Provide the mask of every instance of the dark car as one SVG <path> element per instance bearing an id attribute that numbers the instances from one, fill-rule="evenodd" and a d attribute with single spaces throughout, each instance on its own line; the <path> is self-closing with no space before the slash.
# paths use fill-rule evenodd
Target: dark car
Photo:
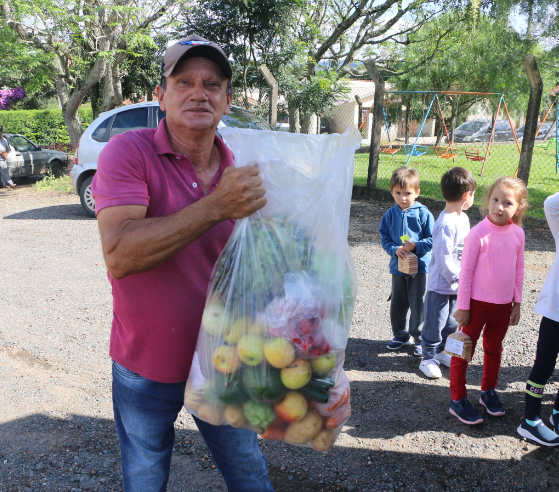
<path id="1" fill-rule="evenodd" d="M 45 149 L 37 145 L 26 137 L 20 134 L 4 133 L 3 135 L 9 143 L 10 147 L 7 160 L 7 167 L 11 178 L 19 178 L 43 174 L 50 172 L 57 177 L 61 175 L 63 169 L 68 168 L 68 154 L 60 151 Z"/>
<path id="2" fill-rule="evenodd" d="M 492 120 L 473 120 L 462 123 L 455 131 L 454 143 L 484 142 L 488 142 L 490 138 L 492 130 Z M 496 120 L 493 141 L 508 141 L 514 139 L 512 127 L 507 120 Z"/>
<path id="3" fill-rule="evenodd" d="M 543 123 L 543 124 L 539 130 L 538 133 L 535 138 L 537 140 L 542 140 L 545 138 L 549 131 L 554 125 L 553 123 Z M 519 139 L 523 137 L 525 125 L 522 125 L 517 131 L 517 136 Z M 550 132 L 549 137 L 554 136 L 555 136 L 554 132 Z"/>

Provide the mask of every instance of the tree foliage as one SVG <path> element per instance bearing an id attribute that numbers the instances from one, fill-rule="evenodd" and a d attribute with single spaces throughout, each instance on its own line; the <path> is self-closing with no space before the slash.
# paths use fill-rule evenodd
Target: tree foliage
<path id="1" fill-rule="evenodd" d="M 343 78 L 363 74 L 365 70 L 354 62 L 369 56 L 377 48 L 391 41 L 402 42 L 454 0 L 416 0 L 406 3 L 396 0 L 275 0 L 249 1 L 199 0 L 191 13 L 182 20 L 186 33 L 197 33 L 222 43 L 234 61 L 235 75 L 234 81 L 241 85 L 246 96 L 252 87 L 265 91 L 266 86 L 257 69 L 260 63 L 265 63 L 279 83 L 279 92 L 287 99 L 289 106 L 303 112 L 320 112 L 329 108 L 337 95 L 347 91 Z"/>
<path id="2" fill-rule="evenodd" d="M 46 77 L 56 90 L 72 144 L 76 145 L 81 133 L 81 128 L 77 109 L 92 88 L 99 84 L 100 103 L 95 107 L 99 110 L 112 109 L 122 102 L 121 66 L 129 53 L 133 53 L 136 47 L 154 45 L 151 35 L 155 26 L 162 27 L 171 8 L 178 8 L 181 4 L 168 0 L 162 3 L 150 1 L 124 0 L 81 0 L 77 2 L 66 0 L 32 0 L 11 2 L 0 0 L 0 7 L 4 28 L 9 27 L 18 41 L 17 46 L 22 48 L 23 57 L 32 58 L 34 54 L 39 54 L 44 66 L 41 77 Z"/>

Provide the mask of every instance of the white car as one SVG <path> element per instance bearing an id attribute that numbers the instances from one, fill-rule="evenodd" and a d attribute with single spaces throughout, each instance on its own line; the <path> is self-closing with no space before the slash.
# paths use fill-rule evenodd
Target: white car
<path id="1" fill-rule="evenodd" d="M 113 135 L 129 131 L 150 128 L 157 128 L 160 120 L 165 116 L 165 112 L 160 109 L 157 101 L 147 102 L 120 107 L 101 114 L 96 120 L 92 122 L 83 134 L 76 149 L 74 165 L 69 173 L 75 192 L 79 194 L 82 206 L 87 214 L 91 217 L 95 217 L 95 202 L 91 192 L 91 183 L 97 169 L 97 162 L 100 152 Z M 229 114 L 223 116 L 217 128 L 226 126 L 231 127 L 250 128 L 264 130 L 272 130 L 271 126 L 264 120 L 251 112 L 239 107 L 232 106 Z"/>

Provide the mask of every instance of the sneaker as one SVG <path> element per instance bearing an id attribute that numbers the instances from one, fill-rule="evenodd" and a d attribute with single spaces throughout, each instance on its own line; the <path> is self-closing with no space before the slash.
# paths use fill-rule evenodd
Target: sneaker
<path id="1" fill-rule="evenodd" d="M 552 447 L 559 446 L 559 435 L 546 427 L 540 419 L 537 421 L 535 426 L 533 426 L 523 419 L 520 425 L 517 429 L 518 434 L 523 437 L 537 442 L 542 445 Z"/>
<path id="2" fill-rule="evenodd" d="M 456 417 L 462 422 L 469 425 L 475 425 L 479 424 L 483 422 L 482 418 L 476 410 L 467 399 L 468 398 L 464 397 L 457 402 L 452 400 L 449 408 L 449 412 Z"/>
<path id="3" fill-rule="evenodd" d="M 505 411 L 504 406 L 497 395 L 494 389 L 492 387 L 487 391 L 482 393 L 478 402 L 483 405 L 486 409 L 489 414 L 493 416 L 501 416 L 505 415 Z"/>
<path id="4" fill-rule="evenodd" d="M 557 416 L 556 420 L 557 422 L 554 421 L 554 416 L 553 413 L 550 417 L 550 421 L 554 428 L 556 435 L 559 431 L 559 414 L 554 414 Z"/>
<path id="5" fill-rule="evenodd" d="M 411 344 L 409 339 L 405 340 L 395 337 L 393 339 L 388 342 L 387 347 L 388 349 L 393 350 L 397 350 L 401 348 L 406 345 L 407 345 Z"/>
<path id="6" fill-rule="evenodd" d="M 413 355 L 417 357 L 422 357 L 422 348 L 421 344 L 415 344 L 414 347 Z"/>
<path id="7" fill-rule="evenodd" d="M 446 367 L 450 367 L 451 364 L 452 356 L 446 353 L 442 352 L 435 354 L 435 359 L 441 364 L 445 365 Z"/>
<path id="8" fill-rule="evenodd" d="M 429 378 L 441 378 L 442 376 L 441 370 L 440 370 L 438 361 L 434 359 L 429 359 L 427 360 L 423 360 L 419 365 L 419 369 Z"/>

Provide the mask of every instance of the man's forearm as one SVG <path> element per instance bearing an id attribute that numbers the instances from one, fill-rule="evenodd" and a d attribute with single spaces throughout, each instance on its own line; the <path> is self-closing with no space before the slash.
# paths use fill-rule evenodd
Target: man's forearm
<path id="1" fill-rule="evenodd" d="M 120 279 L 133 274 L 150 270 L 167 260 L 223 220 L 213 207 L 207 205 L 207 197 L 170 216 L 151 218 L 133 216 L 121 220 L 121 227 L 116 227 L 103 228 L 104 219 L 103 215 L 106 209 L 100 211 L 98 216 L 103 246 L 103 251 L 108 270 L 114 278 Z"/>

